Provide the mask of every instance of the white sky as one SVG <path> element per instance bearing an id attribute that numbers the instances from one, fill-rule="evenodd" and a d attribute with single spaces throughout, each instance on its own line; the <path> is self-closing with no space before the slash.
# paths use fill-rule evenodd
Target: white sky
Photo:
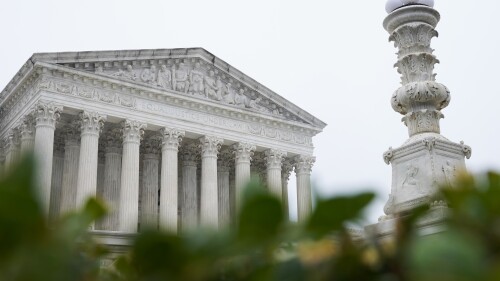
<path id="1" fill-rule="evenodd" d="M 67 0 L 22 0 L 10 1 L 4 0 L 0 5 L 1 14 L 0 21 L 0 88 L 4 87 L 33 52 L 41 52 L 202 47 L 330 125 L 314 139 L 317 162 L 312 172 L 316 192 L 327 195 L 354 192 L 367 189 L 376 190 L 380 195 L 378 202 L 371 208 L 368 216 L 370 222 L 375 222 L 390 191 L 391 169 L 382 161 L 382 153 L 390 146 L 397 147 L 407 139 L 407 130 L 400 120 L 402 116 L 392 110 L 389 102 L 391 95 L 399 86 L 399 76 L 392 66 L 396 61 L 395 50 L 382 26 L 385 15 L 385 0 L 338 1 L 334 0 L 255 0 L 251 1 L 221 0 L 210 1 L 100 0 L 73 1 Z M 483 0 L 479 6 L 475 1 L 437 0 L 435 8 L 441 12 L 442 19 L 437 28 L 441 36 L 432 42 L 441 64 L 436 67 L 437 79 L 451 90 L 452 102 L 443 112 L 447 118 L 441 121 L 442 134 L 454 142 L 464 141 L 473 148 L 472 158 L 466 162 L 470 171 L 479 172 L 489 169 L 500 170 L 500 89 L 498 85 L 500 60 L 499 10 L 500 2 L 495 0 Z"/>

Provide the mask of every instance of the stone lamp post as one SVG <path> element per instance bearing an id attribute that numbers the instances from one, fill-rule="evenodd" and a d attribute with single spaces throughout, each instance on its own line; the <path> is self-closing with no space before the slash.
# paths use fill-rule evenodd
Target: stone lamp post
<path id="1" fill-rule="evenodd" d="M 434 65 L 439 62 L 430 46 L 432 38 L 438 35 L 435 29 L 440 19 L 440 14 L 433 9 L 434 1 L 430 0 L 410 1 L 406 0 L 389 0 L 385 8 L 389 14 L 385 19 L 383 25 L 390 35 L 389 40 L 393 42 L 398 49 L 396 67 L 401 76 L 401 87 L 394 92 L 391 99 L 392 108 L 403 116 L 402 120 L 408 129 L 409 139 L 399 147 L 394 149 L 390 148 L 383 156 L 386 163 L 392 165 L 392 185 L 389 199 L 384 208 L 385 216 L 380 219 L 379 226 L 419 206 L 432 203 L 436 192 L 441 184 L 451 184 L 459 171 L 465 169 L 465 158 L 471 158 L 471 148 L 462 143 L 454 143 L 441 135 L 439 120 L 444 117 L 441 111 L 450 103 L 450 92 L 446 86 L 437 82 L 434 72 Z"/>

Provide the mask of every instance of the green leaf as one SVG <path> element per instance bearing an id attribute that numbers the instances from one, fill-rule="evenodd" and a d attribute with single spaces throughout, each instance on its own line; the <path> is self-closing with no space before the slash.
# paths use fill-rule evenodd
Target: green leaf
<path id="1" fill-rule="evenodd" d="M 356 219 L 360 216 L 363 210 L 374 198 L 374 193 L 362 193 L 362 194 L 351 196 L 344 196 L 318 201 L 316 208 L 309 219 L 306 225 L 306 231 L 316 236 L 323 236 L 337 230 L 340 230 L 346 222 Z"/>
<path id="2" fill-rule="evenodd" d="M 276 238 L 284 222 L 284 213 L 283 208 L 279 199 L 273 196 L 261 187 L 255 184 L 250 184 L 246 190 L 242 208 L 240 212 L 238 223 L 238 230 L 237 234 L 239 241 L 251 244 L 257 244 L 269 242 Z"/>
<path id="3" fill-rule="evenodd" d="M 411 271 L 412 280 L 448 280 L 452 281 L 469 280 L 483 280 L 486 268 L 484 247 L 477 237 L 466 235 L 462 233 L 457 229 L 451 229 L 442 233 L 421 237 L 413 237 L 412 242 L 406 250 L 406 258 L 409 263 L 408 267 Z"/>

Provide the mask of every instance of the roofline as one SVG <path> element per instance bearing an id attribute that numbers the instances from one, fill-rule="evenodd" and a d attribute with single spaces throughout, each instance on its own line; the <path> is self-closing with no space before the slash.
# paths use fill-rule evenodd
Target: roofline
<path id="1" fill-rule="evenodd" d="M 252 85 L 256 90 L 266 94 L 277 103 L 288 108 L 294 114 L 301 118 L 303 118 L 318 128 L 323 129 L 327 124 L 306 111 L 297 106 L 255 80 L 214 55 L 203 48 L 198 47 L 196 48 L 155 49 L 127 50 L 122 50 L 70 52 L 34 53 L 11 80 L 0 94 L 0 106 L 5 101 L 5 97 L 30 73 L 36 62 L 42 62 L 55 63 L 59 64 L 81 62 L 79 63 L 115 60 L 136 60 L 159 59 L 167 57 L 196 56 L 200 57 L 212 63 L 219 68 L 240 79 Z"/>

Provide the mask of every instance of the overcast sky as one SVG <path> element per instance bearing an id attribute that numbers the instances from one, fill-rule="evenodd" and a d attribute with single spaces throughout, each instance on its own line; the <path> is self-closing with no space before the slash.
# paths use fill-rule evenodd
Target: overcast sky
<path id="1" fill-rule="evenodd" d="M 373 205 L 368 216 L 370 223 L 383 213 L 382 206 L 388 198 L 391 182 L 391 168 L 382 161 L 382 154 L 390 146 L 397 147 L 408 138 L 406 127 L 400 121 L 402 116 L 392 110 L 389 102 L 391 95 L 399 86 L 399 76 L 393 66 L 396 61 L 396 52 L 381 24 L 385 16 L 385 0 L 333 0 L 287 1 L 263 0 L 244 1 L 230 0 L 200 1 L 140 0 L 91 0 L 81 1 L 59 0 L 4 1 L 0 5 L 1 14 L 0 21 L 0 86 L 2 90 L 32 53 L 45 52 L 202 47 L 312 114 L 328 124 L 324 131 L 313 139 L 317 161 L 313 171 L 314 191 L 325 195 L 355 192 L 368 189 L 375 190 L 380 194 L 377 204 Z M 436 67 L 437 79 L 451 90 L 452 100 L 450 106 L 442 111 L 447 118 L 441 121 L 442 135 L 455 142 L 463 140 L 473 148 L 472 158 L 466 162 L 470 172 L 481 172 L 491 169 L 500 170 L 500 70 L 500 33 L 499 0 L 472 1 L 458 0 L 436 0 L 436 8 L 443 18 L 437 28 L 441 36 L 433 41 L 433 48 L 441 64 Z"/>

